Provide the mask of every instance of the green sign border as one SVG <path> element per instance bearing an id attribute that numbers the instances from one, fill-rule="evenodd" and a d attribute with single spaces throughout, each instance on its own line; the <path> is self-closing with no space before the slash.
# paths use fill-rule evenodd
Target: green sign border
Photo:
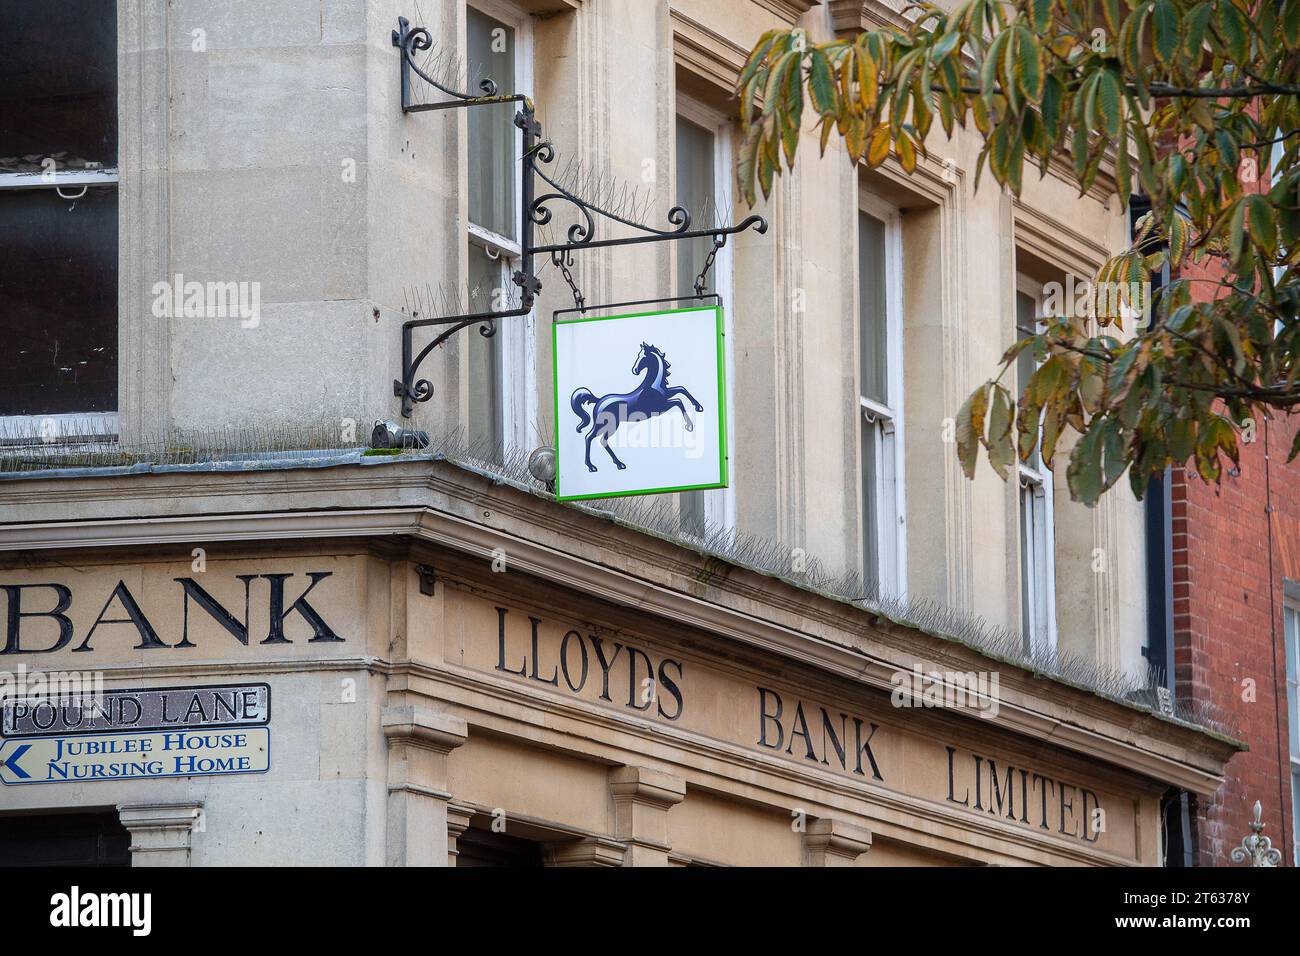
<path id="1" fill-rule="evenodd" d="M 583 317 L 553 322 L 552 329 L 553 396 L 554 404 L 554 435 L 556 454 L 556 501 L 579 501 L 724 488 L 728 486 L 728 471 L 725 328 L 723 306 L 705 306 L 616 315 Z M 560 398 L 558 386 L 558 330 L 560 326 L 585 322 L 606 321 L 707 311 L 715 312 L 716 330 L 716 351 L 718 367 L 718 399 L 720 438 L 719 446 L 720 460 L 720 481 L 716 483 L 686 486 L 659 487 L 647 489 L 567 496 L 563 495 L 559 436 L 560 422 Z"/>

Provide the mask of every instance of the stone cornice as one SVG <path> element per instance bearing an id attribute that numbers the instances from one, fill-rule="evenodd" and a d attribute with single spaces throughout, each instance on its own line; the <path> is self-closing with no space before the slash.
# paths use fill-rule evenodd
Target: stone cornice
<path id="1" fill-rule="evenodd" d="M 673 33 L 673 46 L 676 62 L 729 96 L 734 96 L 738 87 L 740 74 L 750 52 L 731 40 L 688 17 L 676 9 L 671 9 L 670 16 Z"/>
<path id="2" fill-rule="evenodd" d="M 382 729 L 386 738 L 403 742 L 408 745 L 438 753 L 445 754 L 464 744 L 467 738 L 467 728 L 463 718 L 435 713 L 413 706 L 387 707 L 382 714 Z"/>
<path id="3" fill-rule="evenodd" d="M 408 538 L 484 559 L 504 547 L 515 569 L 599 599 L 702 629 L 745 645 L 884 692 L 892 690 L 892 675 L 915 665 L 963 671 L 987 669 L 991 659 L 975 648 L 879 619 L 862 609 L 717 559 L 440 461 L 413 460 L 365 466 L 259 472 L 170 473 L 94 478 L 44 479 L 12 483 L 8 493 L 33 520 L 0 526 L 0 551 L 29 552 L 166 545 L 187 550 L 203 542 L 301 541 L 326 538 Z M 1224 762 L 1240 745 L 1196 728 L 999 661 L 1003 701 L 995 723 L 1007 731 L 1068 749 L 1168 784 L 1205 794 L 1218 788 Z M 72 496 L 81 498 L 77 509 L 67 507 Z M 956 713 L 954 719 L 980 719 Z"/>
<path id="4" fill-rule="evenodd" d="M 582 0 L 515 0 L 521 8 L 531 14 L 540 18 L 546 18 L 559 14 L 577 11 L 582 5 Z"/>
<path id="5" fill-rule="evenodd" d="M 792 24 L 796 22 L 813 7 L 821 4 L 822 0 L 753 0 L 756 4 L 772 12 L 783 20 Z"/>
<path id="6" fill-rule="evenodd" d="M 1091 279 L 1109 256 L 1105 248 L 1088 236 L 1056 218 L 1016 200 L 1013 207 L 1015 240 L 1018 245 L 1042 259 L 1080 277 Z"/>
<path id="7" fill-rule="evenodd" d="M 829 0 L 827 4 L 831 19 L 832 29 L 840 36 L 893 26 L 904 30 L 908 24 L 908 20 L 899 12 L 876 0 Z"/>

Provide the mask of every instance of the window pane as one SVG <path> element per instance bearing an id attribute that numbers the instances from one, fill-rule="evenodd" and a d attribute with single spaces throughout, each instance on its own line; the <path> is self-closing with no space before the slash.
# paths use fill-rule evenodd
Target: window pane
<path id="1" fill-rule="evenodd" d="M 53 189 L 0 190 L 0 345 L 0 415 L 114 411 L 117 407 L 117 189 L 92 188 L 80 200 L 62 200 Z"/>
<path id="2" fill-rule="evenodd" d="M 1290 730 L 1290 751 L 1292 760 L 1300 760 L 1300 610 L 1287 606 L 1284 610 L 1284 626 L 1288 693 L 1287 702 Z"/>
<path id="3" fill-rule="evenodd" d="M 680 508 L 679 515 L 682 533 L 698 536 L 703 536 L 706 529 L 706 498 L 707 492 L 697 491 L 680 494 Z"/>
<path id="4" fill-rule="evenodd" d="M 1036 516 L 1034 488 L 1030 487 L 1021 488 L 1020 529 L 1021 533 L 1020 548 L 1022 615 L 1022 635 L 1027 651 L 1032 649 L 1038 637 L 1038 625 L 1035 612 L 1038 580 L 1036 570 L 1037 563 L 1035 549 L 1037 537 L 1035 524 Z"/>
<path id="5" fill-rule="evenodd" d="M 692 215 L 691 229 L 709 228 L 717 217 L 714 170 L 715 158 L 715 134 L 685 119 L 678 117 L 676 124 L 676 200 L 674 204 L 684 206 Z M 709 236 L 675 242 L 677 257 L 677 296 L 693 295 L 694 283 L 713 245 Z M 716 292 L 714 284 L 715 273 L 711 270 L 705 292 Z"/>
<path id="6" fill-rule="evenodd" d="M 1293 819 L 1293 844 L 1295 860 L 1294 865 L 1300 866 L 1300 769 L 1293 769 L 1291 777 L 1292 785 Z"/>
<path id="7" fill-rule="evenodd" d="M 515 194 L 517 187 L 516 129 L 512 123 L 518 104 L 504 103 L 499 105 L 471 107 L 468 111 L 469 143 L 469 215 L 472 223 L 512 239 L 517 239 Z M 471 85 L 469 92 L 478 93 L 480 81 L 486 78 L 494 80 L 500 95 L 516 93 L 515 60 L 515 33 L 513 29 L 469 7 L 467 11 L 468 62 Z"/>
<path id="8" fill-rule="evenodd" d="M 691 229 L 704 228 L 713 223 L 716 216 L 714 167 L 715 157 L 715 134 L 679 116 L 676 122 L 676 205 L 684 206 L 692 215 Z M 682 296 L 694 295 L 693 285 L 711 249 L 711 240 L 706 237 L 675 242 L 677 261 L 676 294 Z M 700 536 L 705 532 L 707 492 L 688 492 L 680 495 L 680 518 L 683 532 Z M 714 281 L 716 272 L 711 270 L 705 292 L 716 292 Z"/>
<path id="9" fill-rule="evenodd" d="M 861 513 L 863 552 L 863 577 L 865 586 L 870 592 L 880 585 L 880 561 L 878 481 L 880 470 L 877 451 L 877 424 L 869 422 L 859 411 L 861 439 L 862 478 L 861 499 Z"/>
<path id="10" fill-rule="evenodd" d="M 1037 301 L 1033 296 L 1017 291 L 1016 298 L 1016 309 L 1017 341 L 1029 337 L 1021 329 L 1037 327 Z M 1033 349 L 1025 349 L 1018 354 L 1016 371 L 1017 379 L 1016 397 L 1018 398 L 1036 369 L 1037 364 Z M 1041 459 L 1037 447 L 1027 463 L 1038 471 L 1041 467 Z"/>
<path id="11" fill-rule="evenodd" d="M 1017 341 L 1029 337 L 1022 329 L 1036 327 L 1037 311 L 1037 304 L 1033 296 L 1022 292 L 1016 292 L 1016 309 Z M 1022 392 L 1036 368 L 1036 360 L 1032 349 L 1026 349 L 1017 355 L 1017 391 Z"/>
<path id="12" fill-rule="evenodd" d="M 478 334 L 478 326 L 470 327 L 460 340 L 468 343 L 469 357 L 469 439 L 476 453 L 492 461 L 502 461 L 502 384 L 500 372 L 500 354 L 502 330 L 498 323 L 497 334 L 489 338 Z M 490 259 L 482 247 L 472 243 L 469 247 L 469 310 L 473 312 L 486 311 L 494 307 L 494 297 L 500 294 L 503 284 L 502 261 Z"/>
<path id="13" fill-rule="evenodd" d="M 860 325 L 859 340 L 862 396 L 884 404 L 889 404 L 888 385 L 888 346 L 886 264 L 886 228 L 885 223 L 865 213 L 859 212 L 859 269 Z"/>
<path id="14" fill-rule="evenodd" d="M 116 4 L 110 0 L 63 0 L 42 3 L 29 0 L 0 0 L 0 171 L 40 170 L 42 158 L 54 158 L 57 170 L 83 168 L 89 160 L 110 168 L 117 165 L 116 85 Z"/>

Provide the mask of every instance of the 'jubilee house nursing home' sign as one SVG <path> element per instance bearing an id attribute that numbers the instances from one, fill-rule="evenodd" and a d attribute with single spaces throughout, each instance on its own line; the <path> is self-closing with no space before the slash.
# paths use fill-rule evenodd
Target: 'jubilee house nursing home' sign
<path id="1" fill-rule="evenodd" d="M 557 472 L 556 492 L 558 500 L 575 500 L 726 487 L 727 481 L 725 358 L 722 307 L 706 307 L 557 321 L 553 327 Z"/>

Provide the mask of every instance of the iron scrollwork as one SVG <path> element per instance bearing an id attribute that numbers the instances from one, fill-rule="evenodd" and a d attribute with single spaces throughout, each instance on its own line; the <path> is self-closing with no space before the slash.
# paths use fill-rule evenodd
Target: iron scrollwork
<path id="1" fill-rule="evenodd" d="M 425 358 L 459 331 L 478 324 L 481 336 L 494 336 L 498 320 L 530 315 L 542 284 L 533 265 L 538 254 L 548 255 L 559 268 L 572 291 L 579 311 L 588 308 L 569 271 L 575 252 L 587 249 L 706 237 L 712 239 L 712 247 L 694 290 L 697 298 L 705 299 L 704 286 L 707 273 L 727 237 L 753 228 L 762 235 L 768 227 L 764 217 L 752 214 L 736 226 L 693 229 L 691 213 L 683 206 L 673 206 L 667 214 L 668 229 L 641 223 L 589 201 L 568 190 L 542 168 L 555 160 L 554 146 L 544 139 L 532 100 L 520 94 L 499 94 L 497 84 L 488 78 L 479 83 L 480 94 L 461 93 L 436 80 L 416 62 L 416 54 L 432 49 L 433 39 L 426 27 L 412 27 L 404 16 L 392 34 L 392 44 L 400 50 L 402 112 L 407 113 L 517 102 L 514 125 L 522 131 L 520 235 L 520 265 L 511 278 L 520 291 L 519 305 L 512 309 L 433 318 L 413 316 L 402 325 L 402 378 L 394 381 L 394 394 L 402 399 L 402 417 L 410 417 L 416 404 L 431 400 L 434 388 L 429 380 L 415 378 Z M 536 244 L 535 228 L 552 222 L 551 204 L 561 202 L 571 205 L 581 218 L 566 230 L 566 242 Z M 606 219 L 634 229 L 639 235 L 620 238 L 597 238 L 597 219 Z M 422 80 L 449 98 L 420 104 L 413 100 L 413 77 Z M 416 354 L 413 341 L 414 329 L 435 326 L 447 327 Z M 536 179 L 541 179 L 548 191 L 536 195 Z"/>

